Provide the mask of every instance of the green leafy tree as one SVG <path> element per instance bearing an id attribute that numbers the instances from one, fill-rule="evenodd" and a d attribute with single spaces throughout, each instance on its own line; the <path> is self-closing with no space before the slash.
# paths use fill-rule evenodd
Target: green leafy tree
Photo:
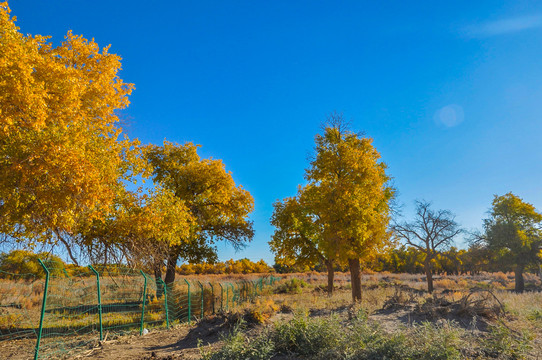
<path id="1" fill-rule="evenodd" d="M 498 257 L 514 267 L 515 279 L 515 290 L 518 292 L 524 292 L 524 282 L 523 273 L 526 267 L 530 264 L 535 264 L 540 261 L 540 257 L 542 242 L 542 232 L 541 228 L 542 214 L 536 211 L 534 206 L 525 202 L 519 197 L 510 192 L 504 195 L 494 197 L 488 219 L 484 219 L 484 234 L 480 235 L 480 240 L 490 250 L 498 254 Z"/>
<path id="2" fill-rule="evenodd" d="M 32 275 L 38 278 L 45 278 L 45 272 L 39 263 L 37 258 L 51 260 L 58 264 L 63 265 L 61 266 L 50 269 L 53 275 L 60 275 L 61 271 L 61 268 L 65 267 L 64 263 L 59 257 L 46 253 L 39 253 L 37 254 L 27 250 L 13 250 L 8 253 L 0 253 L 0 278 L 5 278 L 9 279 L 13 277 L 13 275 Z"/>

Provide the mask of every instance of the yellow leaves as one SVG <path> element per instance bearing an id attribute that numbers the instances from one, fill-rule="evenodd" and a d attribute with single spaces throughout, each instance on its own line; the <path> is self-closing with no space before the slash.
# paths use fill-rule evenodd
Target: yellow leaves
<path id="1" fill-rule="evenodd" d="M 181 145 L 165 142 L 163 146 L 148 146 L 144 149 L 144 153 L 151 167 L 154 181 L 173 193 L 178 201 L 182 201 L 189 210 L 190 216 L 194 219 L 188 238 L 190 245 L 189 249 L 185 251 L 185 256 L 194 256 L 200 254 L 212 254 L 213 250 L 209 246 L 217 240 L 226 240 L 232 242 L 234 246 L 239 246 L 245 241 L 250 240 L 253 234 L 252 225 L 247 218 L 254 206 L 253 198 L 247 191 L 236 185 L 231 176 L 226 170 L 221 160 L 207 159 L 201 159 L 197 153 L 198 146 L 191 143 Z"/>
<path id="2" fill-rule="evenodd" d="M 337 251 L 340 259 L 344 261 L 349 258 L 362 258 L 382 247 L 388 238 L 386 230 L 389 216 L 388 202 L 394 191 L 387 184 L 389 177 L 385 174 L 386 165 L 380 162 L 380 155 L 372 145 L 372 139 L 362 137 L 347 130 L 340 117 L 333 120 L 335 125 L 325 127 L 324 134 L 316 136 L 316 156 L 305 176 L 309 183 L 306 189 L 306 202 L 318 219 L 324 229 L 324 237 L 326 243 Z"/>
<path id="3" fill-rule="evenodd" d="M 133 88 L 133 84 L 126 84 L 117 76 L 120 69 L 120 57 L 100 50 L 96 43 L 68 32 L 65 40 L 58 48 L 47 42 L 47 37 L 21 34 L 9 14 L 10 10 L 6 2 L 0 5 L 0 140 L 0 198 L 3 202 L 0 212 L 6 226 L 18 224 L 27 230 L 27 236 L 38 236 L 52 228 L 70 229 L 82 214 L 91 218 L 100 217 L 113 201 L 119 185 L 119 177 L 125 175 L 124 157 L 131 146 L 130 141 L 119 142 L 117 138 L 122 130 L 115 125 L 118 121 L 115 111 L 128 105 L 128 96 Z"/>

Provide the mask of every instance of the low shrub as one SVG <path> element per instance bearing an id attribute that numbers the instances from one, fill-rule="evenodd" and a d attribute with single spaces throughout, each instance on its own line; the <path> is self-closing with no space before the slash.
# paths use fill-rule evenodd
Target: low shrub
<path id="1" fill-rule="evenodd" d="M 210 351 L 205 351 L 201 342 L 197 344 L 203 360 L 260 360 L 269 359 L 272 357 L 274 350 L 274 342 L 268 341 L 268 337 L 264 334 L 252 339 L 245 335 L 245 323 L 241 321 L 234 328 L 228 336 L 223 337 L 224 345 L 220 350 L 214 352 Z"/>
<path id="2" fill-rule="evenodd" d="M 280 294 L 297 294 L 301 293 L 303 288 L 307 287 L 308 285 L 304 280 L 295 278 L 293 278 L 281 284 L 275 289 L 275 293 Z"/>
<path id="3" fill-rule="evenodd" d="M 270 317 L 274 315 L 280 308 L 277 304 L 275 304 L 273 300 L 268 300 L 263 303 L 258 299 L 253 307 L 247 309 L 245 316 L 246 322 L 251 323 L 262 324 L 268 321 Z"/>
<path id="4" fill-rule="evenodd" d="M 296 315 L 291 321 L 277 323 L 273 330 L 272 342 L 274 342 L 276 351 L 282 354 L 291 355 L 313 356 L 324 352 L 328 352 L 338 348 L 341 338 L 339 335 L 342 331 L 339 321 L 335 317 L 325 318 L 318 318 L 312 319 L 305 316 Z"/>
<path id="5" fill-rule="evenodd" d="M 465 358 L 487 359 L 491 358 L 506 359 L 523 359 L 529 350 L 532 338 L 525 334 L 519 335 L 513 334 L 504 326 L 498 326 L 482 337 L 471 334 L 452 321 L 441 321 L 437 324 L 426 322 L 407 328 L 399 329 L 391 333 L 381 328 L 379 324 L 368 321 L 366 312 L 361 309 L 349 317 L 348 321 L 335 315 L 327 317 L 313 318 L 303 315 L 297 315 L 288 322 L 280 322 L 267 328 L 259 335 L 251 339 L 242 333 L 239 326 L 226 338 L 224 347 L 213 353 L 204 354 L 203 358 L 207 360 L 292 358 L 317 359 L 374 360 L 380 359 L 397 360 L 419 359 L 424 360 L 459 360 Z"/>

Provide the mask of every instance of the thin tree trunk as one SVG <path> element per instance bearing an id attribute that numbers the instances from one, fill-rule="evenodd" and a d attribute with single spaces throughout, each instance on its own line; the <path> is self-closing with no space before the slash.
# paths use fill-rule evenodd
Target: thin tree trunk
<path id="1" fill-rule="evenodd" d="M 326 260 L 327 273 L 328 279 L 327 291 L 329 296 L 331 296 L 333 292 L 334 288 L 334 265 L 332 260 Z"/>
<path id="2" fill-rule="evenodd" d="M 352 295 L 353 302 L 361 301 L 361 274 L 360 263 L 359 259 L 348 259 L 351 277 L 351 281 Z"/>
<path id="3" fill-rule="evenodd" d="M 425 269 L 427 281 L 428 288 L 428 292 L 431 294 L 433 291 L 434 290 L 433 285 L 433 277 L 431 264 L 430 260 L 425 262 Z"/>
<path id="4" fill-rule="evenodd" d="M 524 283 L 523 272 L 524 268 L 523 265 L 517 265 L 515 269 L 515 291 L 521 294 L 524 290 Z"/>
<path id="5" fill-rule="evenodd" d="M 162 265 L 160 262 L 156 264 L 155 263 L 154 272 L 156 286 L 157 298 L 161 298 L 164 292 L 162 280 Z"/>
<path id="6" fill-rule="evenodd" d="M 171 253 L 167 260 L 166 273 L 164 282 L 169 286 L 170 285 L 174 282 L 176 273 L 176 265 L 179 255 L 171 255 Z"/>

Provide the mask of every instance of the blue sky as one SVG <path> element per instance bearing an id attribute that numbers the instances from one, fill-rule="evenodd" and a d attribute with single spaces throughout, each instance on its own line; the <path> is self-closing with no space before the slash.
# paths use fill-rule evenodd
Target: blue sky
<path id="1" fill-rule="evenodd" d="M 450 209 L 465 228 L 479 228 L 494 195 L 511 191 L 541 209 L 540 180 L 542 176 L 542 58 L 542 1 L 389 1 L 385 2 L 281 1 L 147 1 L 13 0 L 9 3 L 23 33 L 50 35 L 57 44 L 69 30 L 95 40 L 123 58 L 121 78 L 136 85 L 129 108 L 123 112 L 126 132 L 145 143 L 161 144 L 164 139 L 181 143 L 191 141 L 202 145 L 201 156 L 222 159 L 238 184 L 248 189 L 255 198 L 254 224 L 256 235 L 252 245 L 236 254 L 230 246 L 218 245 L 220 259 L 242 258 L 274 260 L 267 243 L 274 229 L 269 225 L 273 201 L 296 194 L 321 124 L 331 111 L 343 112 L 355 130 L 364 131 L 374 142 L 395 181 L 406 218 L 412 213 L 414 199 L 432 200 L 435 208 Z"/>

